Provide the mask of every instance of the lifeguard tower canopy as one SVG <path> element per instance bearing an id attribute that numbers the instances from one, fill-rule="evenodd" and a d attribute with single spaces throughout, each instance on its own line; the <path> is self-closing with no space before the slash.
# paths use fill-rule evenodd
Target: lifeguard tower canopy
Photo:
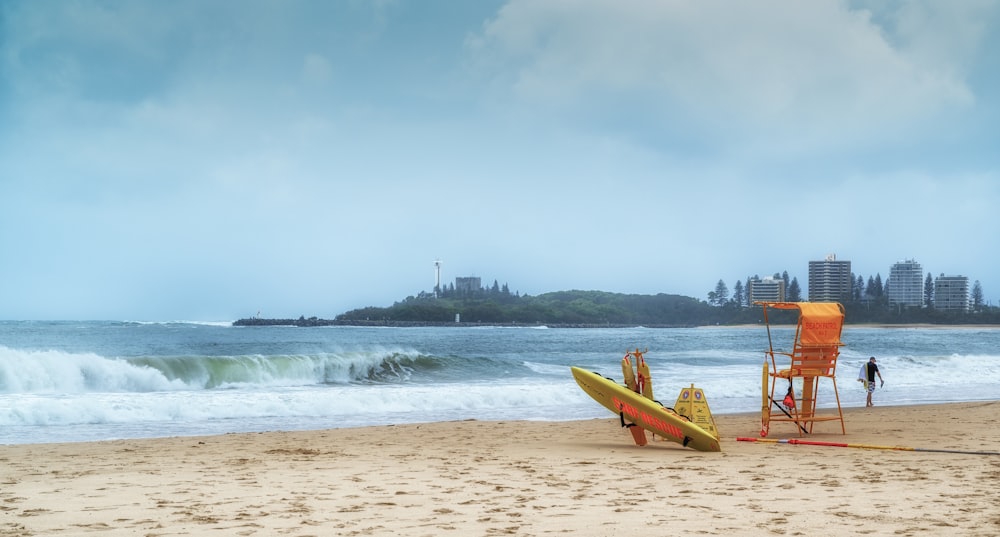
<path id="1" fill-rule="evenodd" d="M 841 337 L 845 314 L 843 306 L 839 303 L 803 302 L 759 302 L 755 304 L 763 307 L 764 317 L 769 329 L 768 316 L 768 309 L 789 310 L 796 310 L 800 311 L 796 336 L 794 342 L 795 346 L 827 346 L 831 345 L 842 346 Z"/>

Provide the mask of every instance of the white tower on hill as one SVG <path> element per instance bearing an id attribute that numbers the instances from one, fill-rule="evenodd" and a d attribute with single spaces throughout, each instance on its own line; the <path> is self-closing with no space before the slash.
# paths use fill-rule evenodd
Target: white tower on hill
<path id="1" fill-rule="evenodd" d="M 439 294 L 440 290 L 441 278 L 441 270 L 442 260 L 438 259 L 434 261 L 435 271 L 435 280 L 434 295 L 436 299 Z"/>

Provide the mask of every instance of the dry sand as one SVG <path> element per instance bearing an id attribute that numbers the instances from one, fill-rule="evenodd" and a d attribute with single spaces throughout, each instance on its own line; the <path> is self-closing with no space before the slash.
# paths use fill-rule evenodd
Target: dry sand
<path id="1" fill-rule="evenodd" d="M 759 430 L 759 414 L 716 416 L 722 436 L 723 453 L 700 453 L 664 441 L 637 448 L 615 418 L 560 423 L 471 421 L 307 432 L 234 434 L 219 436 L 61 444 L 0 446 L 0 536 L 59 535 L 171 536 L 180 535 L 422 535 L 731 535 L 1000 535 L 1000 456 L 739 442 L 737 436 L 755 436 Z M 1000 451 L 1000 402 L 847 409 L 847 436 L 839 434 L 839 425 L 819 423 L 811 440 L 919 448 L 982 451 Z M 797 438 L 792 424 L 772 424 L 770 439 Z"/>

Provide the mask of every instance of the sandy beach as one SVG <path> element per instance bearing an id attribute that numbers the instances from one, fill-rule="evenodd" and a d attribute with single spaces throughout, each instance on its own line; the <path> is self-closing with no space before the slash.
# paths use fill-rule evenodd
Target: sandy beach
<path id="1" fill-rule="evenodd" d="M 0 536 L 62 535 L 170 536 L 179 535 L 409 535 L 662 535 L 678 533 L 712 535 L 1000 535 L 1000 456 L 939 452 L 814 446 L 735 441 L 759 434 L 759 413 L 717 416 L 723 453 L 700 453 L 664 441 L 637 448 L 615 418 L 555 423 L 470 421 L 303 432 L 284 432 L 85 443 L 0 446 Z M 1000 401 L 938 405 L 846 409 L 847 436 L 833 423 L 819 423 L 810 441 L 971 451 L 1000 451 Z M 773 424 L 770 439 L 798 438 L 791 424 Z"/>

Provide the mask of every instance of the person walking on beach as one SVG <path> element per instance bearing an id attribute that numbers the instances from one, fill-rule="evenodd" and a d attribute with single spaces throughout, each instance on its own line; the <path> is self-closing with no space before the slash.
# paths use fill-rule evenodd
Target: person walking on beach
<path id="1" fill-rule="evenodd" d="M 875 357 L 871 356 L 866 366 L 867 378 L 867 394 L 866 407 L 870 407 L 874 406 L 872 400 L 872 395 L 875 389 L 875 376 L 877 375 L 883 387 L 884 387 L 884 381 L 878 368 Z"/>

